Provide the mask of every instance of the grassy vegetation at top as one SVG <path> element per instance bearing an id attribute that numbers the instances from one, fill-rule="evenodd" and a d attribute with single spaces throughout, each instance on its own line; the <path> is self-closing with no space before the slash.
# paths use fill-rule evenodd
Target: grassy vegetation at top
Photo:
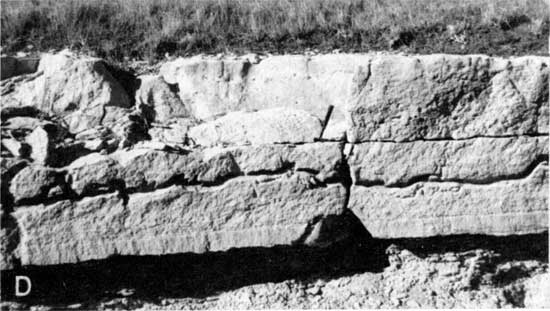
<path id="1" fill-rule="evenodd" d="M 83 49 L 99 56 L 120 60 L 125 58 L 148 59 L 162 58 L 165 54 L 186 55 L 198 53 L 265 51 L 280 53 L 317 49 L 321 51 L 339 50 L 357 52 L 397 49 L 419 53 L 443 52 L 452 53 L 523 54 L 543 54 L 548 52 L 549 0 L 39 0 L 17 1 L 1 0 L 1 46 L 4 53 L 22 50 L 30 46 L 39 51 L 69 47 Z"/>

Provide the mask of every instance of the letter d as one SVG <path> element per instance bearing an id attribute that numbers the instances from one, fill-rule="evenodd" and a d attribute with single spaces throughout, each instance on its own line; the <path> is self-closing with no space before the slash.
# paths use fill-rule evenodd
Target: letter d
<path id="1" fill-rule="evenodd" d="M 29 278 L 26 276 L 16 276 L 15 279 L 15 295 L 19 297 L 23 296 L 27 296 L 31 291 L 31 287 L 32 287 L 30 278 Z M 26 290 L 25 292 L 21 292 L 20 289 L 20 281 L 24 281 L 26 284 Z"/>

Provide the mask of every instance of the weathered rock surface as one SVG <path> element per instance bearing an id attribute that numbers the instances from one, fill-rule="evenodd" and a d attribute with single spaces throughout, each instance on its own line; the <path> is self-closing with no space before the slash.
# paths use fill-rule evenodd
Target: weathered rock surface
<path id="1" fill-rule="evenodd" d="M 100 152 L 101 150 L 105 150 L 111 152 L 115 150 L 119 145 L 121 137 L 117 137 L 117 136 L 110 128 L 102 126 L 98 126 L 86 130 L 79 133 L 75 136 L 76 141 L 84 143 L 84 148 L 89 150 L 93 152 L 94 151 Z"/>
<path id="2" fill-rule="evenodd" d="M 320 135 L 322 127 L 319 119 L 301 110 L 278 108 L 261 110 L 256 112 L 232 112 L 213 121 L 204 123 L 190 129 L 188 134 L 190 139 L 196 144 L 204 146 L 227 145 L 267 144 L 282 143 L 299 143 L 312 142 Z"/>
<path id="3" fill-rule="evenodd" d="M 508 235 L 541 232 L 548 229 L 548 164 L 541 164 L 526 178 L 498 181 L 485 185 L 451 182 L 419 182 L 403 188 L 378 186 L 367 187 L 354 185 L 351 189 L 350 201 L 348 206 L 364 224 L 366 228 L 374 237 L 383 238 L 422 237 L 441 235 L 468 234 Z"/>
<path id="4" fill-rule="evenodd" d="M 24 107 L 28 106 L 35 107 L 44 112 L 63 117 L 71 132 L 78 132 L 94 126 L 106 123 L 110 121 L 115 121 L 126 113 L 124 108 L 130 108 L 131 104 L 127 94 L 120 84 L 109 72 L 100 59 L 90 58 L 79 58 L 69 53 L 59 53 L 61 54 L 43 56 L 40 62 L 37 73 L 18 82 L 11 92 L 4 92 L 2 107 Z"/>
<path id="5" fill-rule="evenodd" d="M 461 138 L 548 133 L 548 58 L 526 57 L 510 59 L 491 58 L 482 56 L 471 56 L 431 55 L 414 57 L 396 56 L 387 56 L 373 59 L 363 67 L 362 79 L 357 93 L 349 107 L 353 126 L 349 132 L 348 139 L 353 142 L 378 140 L 407 141 L 422 139 Z"/>
<path id="6" fill-rule="evenodd" d="M 12 117 L 14 118 L 10 118 L 3 124 L 2 125 L 3 129 L 14 131 L 18 130 L 23 131 L 31 131 L 40 126 L 46 123 L 39 119 L 30 117 Z"/>
<path id="7" fill-rule="evenodd" d="M 2 195 L 0 197 L 2 209 L 7 208 L 6 204 L 11 204 L 8 201 L 12 199 L 9 194 L 9 189 L 10 183 L 13 177 L 21 170 L 28 165 L 28 161 L 18 158 L 10 158 L 2 157 L 0 160 L 0 183 Z"/>
<path id="8" fill-rule="evenodd" d="M 54 146 L 52 141 L 51 134 L 45 129 L 41 127 L 36 127 L 26 138 L 26 142 L 30 145 L 31 149 L 31 153 L 30 157 L 37 163 L 45 165 L 51 163 L 52 153 Z"/>
<path id="9" fill-rule="evenodd" d="M 12 214 L 17 218 L 21 232 L 20 256 L 23 264 L 56 264 L 104 258 L 116 254 L 129 254 L 136 255 L 225 250 L 234 247 L 271 246 L 292 243 L 301 237 L 312 220 L 317 217 L 340 214 L 344 211 L 345 189 L 341 184 L 332 184 L 319 188 L 312 188 L 297 175 L 239 177 L 232 179 L 220 186 L 210 187 L 190 187 L 174 186 L 149 193 L 130 194 L 127 204 L 116 193 L 87 198 L 77 202 L 63 201 L 50 205 L 20 207 Z"/>
<path id="10" fill-rule="evenodd" d="M 180 59 L 162 65 L 161 74 L 167 82 L 179 85 L 181 100 L 191 106 L 196 117 L 204 120 L 233 111 L 263 109 L 281 107 L 306 110 L 323 120 L 330 104 L 336 107 L 328 125 L 325 138 L 340 137 L 342 131 L 347 129 L 349 142 L 379 140 L 406 141 L 420 139 L 457 138 L 548 133 L 548 57 L 523 57 L 507 59 L 482 56 L 431 55 L 427 56 L 361 55 L 340 54 L 313 56 L 273 56 L 252 64 L 247 58 L 223 59 L 200 58 Z"/>
<path id="11" fill-rule="evenodd" d="M 545 309 L 550 308 L 550 298 L 547 293 L 550 291 L 550 273 L 546 272 L 538 275 L 530 279 L 525 282 L 525 299 L 524 304 L 525 308 L 541 308 Z"/>
<path id="12" fill-rule="evenodd" d="M 49 264 L 75 262 L 82 260 L 102 258 L 116 253 L 116 249 L 113 244 L 106 245 L 103 240 L 115 238 L 123 226 L 123 213 L 125 209 L 122 199 L 115 194 L 109 194 L 101 196 L 89 198 L 74 202 L 67 200 L 58 202 L 51 205 L 41 205 L 17 208 L 12 214 L 17 220 L 21 233 L 21 239 L 19 247 L 20 257 L 22 264 Z"/>
<path id="13" fill-rule="evenodd" d="M 55 170 L 34 165 L 23 168 L 11 181 L 10 191 L 13 196 L 15 205 L 20 203 L 20 202 L 52 199 L 63 194 L 64 188 L 64 179 L 63 175 Z"/>
<path id="14" fill-rule="evenodd" d="M 145 118 L 150 122 L 154 122 L 154 121 L 162 123 L 174 118 L 187 118 L 191 117 L 190 111 L 182 103 L 176 93 L 172 92 L 169 85 L 159 76 L 147 75 L 137 77 L 140 85 L 136 92 L 136 107 L 141 110 Z"/>
<path id="15" fill-rule="evenodd" d="M 177 182 L 182 184 L 217 183 L 242 174 L 255 175 L 266 173 L 278 173 L 282 171 L 297 170 L 312 172 L 322 181 L 337 174 L 338 167 L 343 161 L 340 143 L 317 143 L 301 145 L 272 145 L 219 148 L 178 152 L 170 152 L 143 148 L 126 151 L 118 151 L 108 155 L 94 153 L 80 158 L 67 167 L 68 174 L 71 178 L 71 185 L 76 194 L 96 193 L 101 188 L 113 190 L 122 185 L 130 191 L 153 189 Z"/>
<path id="16" fill-rule="evenodd" d="M 13 217 L 2 210 L 0 210 L 0 219 L 1 223 L 0 230 L 0 267 L 4 270 L 14 269 L 14 264 L 18 257 L 18 254 L 16 254 L 19 241 L 19 235 L 17 223 Z"/>
<path id="17" fill-rule="evenodd" d="M 307 56 L 293 55 L 277 56 L 251 61 L 249 57 L 219 60 L 196 57 L 188 59 L 179 59 L 162 66 L 160 71 L 165 80 L 179 85 L 181 99 L 192 107 L 197 118 L 207 120 L 217 115 L 240 110 L 249 111 L 281 107 L 304 110 L 323 120 L 330 105 L 337 106 L 324 136 L 326 138 L 340 138 L 345 130 L 342 126 L 345 122 L 344 106 L 347 101 L 357 65 L 368 61 L 369 55 L 342 55 Z"/>
<path id="18" fill-rule="evenodd" d="M 117 162 L 109 156 L 96 153 L 92 153 L 76 160 L 67 167 L 68 175 L 70 179 L 71 187 L 77 195 L 93 194 L 104 189 L 109 190 L 120 186 L 118 177 L 119 171 L 119 166 Z"/>
<path id="19" fill-rule="evenodd" d="M 2 160 L 2 211 L 17 219 L 19 251 L 11 252 L 25 264 L 55 264 L 103 258 L 116 254 L 134 255 L 216 251 L 232 248 L 299 243 L 314 245 L 320 231 L 344 211 L 355 213 L 374 237 L 399 238 L 463 234 L 512 235 L 539 232 L 548 228 L 548 93 L 549 57 L 496 58 L 478 55 L 468 56 L 444 55 L 414 56 L 362 54 L 220 58 L 200 57 L 176 60 L 163 65 L 158 76 L 136 76 L 107 65 L 101 60 L 64 52 L 43 57 L 36 72 L 2 80 L 2 156 L 10 160 Z"/>
<path id="20" fill-rule="evenodd" d="M 2 157 L 0 160 L 0 172 L 1 180 L 2 184 L 8 183 L 20 170 L 27 166 L 28 161 L 22 159 L 12 158 L 8 158 Z"/>
<path id="21" fill-rule="evenodd" d="M 241 172 L 246 175 L 255 175 L 267 173 L 274 173 L 291 170 L 308 172 L 314 174 L 315 182 L 327 182 L 342 181 L 342 168 L 344 161 L 342 150 L 342 143 L 330 142 L 294 145 L 279 144 L 273 145 L 242 146 L 222 148 L 211 148 L 204 151 L 207 156 L 213 156 L 217 154 L 230 153 L 237 164 Z"/>
<path id="22" fill-rule="evenodd" d="M 199 57 L 181 58 L 166 64 L 161 67 L 160 74 L 168 84 L 177 84 L 180 91 L 179 95 L 183 103 L 190 106 L 196 117 L 203 120 L 207 120 L 214 116 L 227 113 L 233 111 L 242 110 L 238 105 L 250 63 L 246 60 L 237 59 L 224 61 L 225 60 L 203 59 Z"/>
<path id="23" fill-rule="evenodd" d="M 2 139 L 2 149 L 9 152 L 12 157 L 21 157 L 23 158 L 29 156 L 30 152 L 30 147 L 25 143 L 12 138 L 5 138 L 7 139 Z"/>
<path id="24" fill-rule="evenodd" d="M 177 146 L 188 145 L 189 143 L 188 133 L 189 129 L 197 124 L 195 120 L 187 118 L 180 118 L 178 119 L 173 119 L 166 123 L 162 124 L 158 124 L 152 123 L 149 129 L 148 133 L 152 141 L 160 142 L 168 145 Z"/>
<path id="25" fill-rule="evenodd" d="M 523 136 L 510 138 L 479 138 L 463 140 L 435 141 L 422 141 L 402 143 L 384 142 L 375 142 L 355 144 L 348 159 L 352 178 L 355 184 L 370 185 L 382 184 L 386 186 L 407 185 L 419 179 L 423 180 L 452 181 L 470 183 L 489 183 L 493 181 L 521 176 L 539 162 L 548 161 L 548 136 L 532 137 Z"/>

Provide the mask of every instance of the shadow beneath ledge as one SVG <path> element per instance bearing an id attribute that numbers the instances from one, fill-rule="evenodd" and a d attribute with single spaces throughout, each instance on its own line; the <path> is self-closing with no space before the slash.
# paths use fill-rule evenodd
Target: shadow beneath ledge
<path id="1" fill-rule="evenodd" d="M 401 248 L 409 250 L 419 257 L 423 258 L 430 254 L 450 252 L 463 252 L 475 249 L 480 249 L 491 250 L 501 255 L 501 261 L 514 260 L 537 260 L 543 262 L 548 262 L 549 238 L 548 231 L 537 234 L 516 235 L 504 236 L 474 235 L 467 235 L 440 236 L 425 238 L 416 238 L 379 240 L 388 243 L 399 245 Z"/>
<path id="2" fill-rule="evenodd" d="M 121 297 L 117 292 L 123 289 L 130 289 L 134 291 L 133 296 L 145 301 L 158 302 L 161 298 L 202 297 L 256 283 L 277 282 L 292 279 L 324 278 L 329 279 L 366 271 L 379 272 L 388 264 L 383 249 L 377 250 L 370 235 L 353 213 L 348 212 L 335 221 L 331 221 L 331 227 L 322 235 L 329 235 L 342 236 L 343 232 L 347 233 L 345 239 L 326 247 L 310 247 L 302 245 L 230 249 L 224 252 L 215 252 L 200 254 L 188 253 L 157 256 L 115 256 L 102 260 L 96 260 L 78 263 L 46 266 L 25 266 L 14 270 L 2 271 L 1 296 L 3 301 L 7 300 L 31 304 L 61 305 Z M 15 275 L 28 276 L 32 282 L 32 290 L 29 296 L 15 297 Z M 26 289 L 23 283 L 22 290 Z"/>
<path id="3" fill-rule="evenodd" d="M 319 279 L 327 280 L 365 272 L 379 273 L 389 264 L 384 251 L 393 243 L 422 257 L 432 253 L 459 252 L 475 249 L 486 249 L 501 254 L 500 260 L 536 260 L 548 262 L 548 233 L 499 237 L 476 235 L 467 235 L 414 239 L 373 239 L 350 211 L 335 230 L 349 230 L 349 238 L 325 248 L 308 247 L 303 245 L 266 248 L 246 248 L 202 254 L 181 254 L 157 256 L 117 256 L 102 260 L 51 266 L 29 266 L 1 272 L 1 301 L 14 301 L 27 304 L 64 305 L 78 303 L 91 306 L 107 299 L 124 297 L 120 290 L 133 290 L 133 298 L 158 303 L 164 298 L 204 297 L 252 284 L 283 281 L 290 279 L 304 280 Z M 27 297 L 14 297 L 14 280 L 16 275 L 23 275 L 32 279 L 32 291 Z"/>

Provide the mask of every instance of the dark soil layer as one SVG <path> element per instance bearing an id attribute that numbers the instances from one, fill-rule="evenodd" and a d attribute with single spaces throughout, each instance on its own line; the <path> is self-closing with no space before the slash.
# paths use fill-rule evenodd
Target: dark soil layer
<path id="1" fill-rule="evenodd" d="M 549 9 L 544 0 L 486 0 L 482 1 L 440 0 L 261 0 L 254 1 L 234 0 L 182 0 L 178 1 L 160 0 L 91 0 L 87 1 L 51 0 L 3 1 L 1 16 L 1 44 L 3 53 L 45 51 L 67 47 L 118 62 L 125 60 L 143 60 L 156 61 L 167 56 L 186 56 L 201 53 L 276 53 L 331 52 L 335 50 L 342 52 L 398 51 L 423 54 L 438 53 L 502 55 L 548 55 Z"/>

